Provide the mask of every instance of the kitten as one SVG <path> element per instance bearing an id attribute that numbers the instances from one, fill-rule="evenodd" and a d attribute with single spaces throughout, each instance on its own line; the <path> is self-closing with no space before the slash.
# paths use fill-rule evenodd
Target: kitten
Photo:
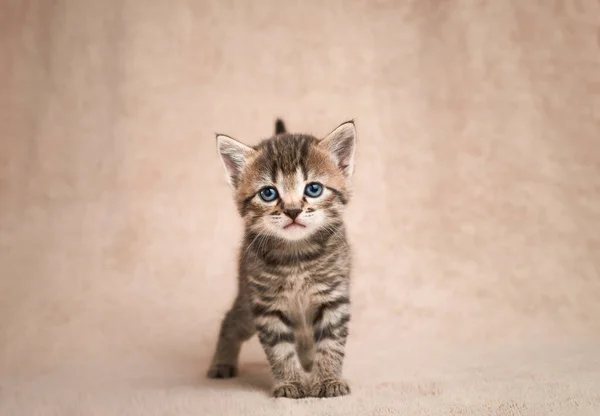
<path id="1" fill-rule="evenodd" d="M 267 357 L 274 381 L 272 396 L 293 398 L 342 396 L 350 393 L 350 386 L 341 377 L 350 317 L 350 303 L 349 294 L 351 257 L 342 216 L 350 195 L 350 180 L 353 174 L 356 134 L 354 121 L 344 122 L 321 140 L 310 135 L 288 133 L 282 121 L 277 119 L 275 136 L 251 147 L 222 134 L 217 134 L 217 145 L 239 212 L 245 223 L 245 233 L 238 268 L 238 292 L 231 308 L 222 320 L 216 351 L 207 376 L 211 378 L 228 378 L 236 376 L 241 345 L 256 332 Z"/>

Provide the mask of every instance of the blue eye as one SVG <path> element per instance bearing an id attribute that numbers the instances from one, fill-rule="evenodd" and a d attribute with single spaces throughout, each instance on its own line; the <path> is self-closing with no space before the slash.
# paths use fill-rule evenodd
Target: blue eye
<path id="1" fill-rule="evenodd" d="M 272 187 L 267 187 L 263 189 L 262 189 L 259 194 L 261 199 L 266 202 L 270 202 L 274 201 L 277 197 L 278 195 L 276 189 Z"/>
<path id="2" fill-rule="evenodd" d="M 305 191 L 305 195 L 309 197 L 315 198 L 320 196 L 323 192 L 323 188 L 321 184 L 317 183 L 311 183 L 306 186 Z"/>

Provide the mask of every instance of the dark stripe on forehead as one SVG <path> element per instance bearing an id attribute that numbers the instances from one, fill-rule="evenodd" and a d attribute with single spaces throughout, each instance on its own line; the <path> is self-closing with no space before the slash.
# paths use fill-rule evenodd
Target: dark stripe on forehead
<path id="1" fill-rule="evenodd" d="M 272 181 L 276 182 L 279 171 L 285 176 L 294 175 L 300 167 L 306 181 L 308 174 L 308 166 L 307 161 L 311 144 L 317 139 L 308 135 L 301 135 L 284 134 L 265 140 L 256 147 L 262 149 L 263 153 L 261 157 L 260 168 L 264 170 L 269 176 Z"/>
<path id="2" fill-rule="evenodd" d="M 292 136 L 293 137 L 286 137 L 278 142 L 278 149 L 280 153 L 281 157 L 281 165 L 280 167 L 284 175 L 293 175 L 298 167 L 298 142 L 297 138 Z"/>
<path id="3" fill-rule="evenodd" d="M 276 149 L 273 141 L 268 141 L 265 152 L 266 163 L 269 171 L 269 175 L 273 183 L 277 182 L 276 181 L 278 168 L 278 157 Z"/>
<path id="4" fill-rule="evenodd" d="M 304 139 L 301 147 L 300 156 L 300 164 L 305 182 L 308 178 L 308 174 L 307 161 L 308 157 L 309 149 L 311 142 L 312 141 L 310 137 L 304 137 Z"/>

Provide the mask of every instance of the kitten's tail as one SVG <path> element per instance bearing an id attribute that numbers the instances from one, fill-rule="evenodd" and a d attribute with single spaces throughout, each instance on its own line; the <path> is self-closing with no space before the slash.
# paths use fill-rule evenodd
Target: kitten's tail
<path id="1" fill-rule="evenodd" d="M 280 134 L 288 132 L 287 131 L 285 125 L 282 119 L 278 118 L 276 121 L 275 126 L 275 133 L 276 135 Z"/>

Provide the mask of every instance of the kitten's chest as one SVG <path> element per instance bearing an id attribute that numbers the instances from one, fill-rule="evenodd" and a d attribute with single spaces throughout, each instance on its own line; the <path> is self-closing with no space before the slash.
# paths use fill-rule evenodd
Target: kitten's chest
<path id="1" fill-rule="evenodd" d="M 315 290 L 314 283 L 311 278 L 310 273 L 299 271 L 297 272 L 288 274 L 283 281 L 279 298 L 280 308 L 284 310 L 295 320 L 303 322 L 307 320 L 311 314 L 314 308 L 314 294 Z"/>

